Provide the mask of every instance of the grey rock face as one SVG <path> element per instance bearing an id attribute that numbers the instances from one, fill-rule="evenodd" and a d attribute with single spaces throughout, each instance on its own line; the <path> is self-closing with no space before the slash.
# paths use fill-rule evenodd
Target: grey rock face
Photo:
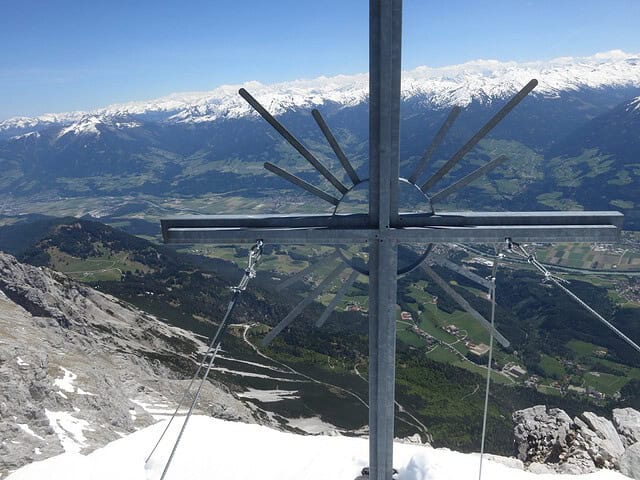
<path id="1" fill-rule="evenodd" d="M 628 447 L 640 441 L 640 412 L 632 408 L 624 408 L 620 409 L 614 409 L 612 413 L 613 417 L 613 423 L 625 447 Z"/>
<path id="2" fill-rule="evenodd" d="M 616 468 L 619 457 L 624 451 L 624 447 L 621 440 L 611 422 L 590 412 L 584 412 L 580 417 L 573 420 L 578 428 L 579 434 L 586 443 L 585 446 L 587 450 L 597 467 L 612 468 Z"/>
<path id="3" fill-rule="evenodd" d="M 21 264 L 11 256 L 0 253 L 0 473 L 2 477 L 23 465 L 67 451 L 88 452 L 139 428 L 147 426 L 156 421 L 158 412 L 172 412 L 188 381 L 184 379 L 184 372 L 193 372 L 198 354 L 205 346 L 194 335 L 166 324 L 115 299 L 72 281 L 63 275 L 48 270 Z M 222 386 L 209 383 L 203 388 L 200 405 L 206 405 L 206 413 L 229 419 L 256 422 L 255 414 Z"/>
<path id="4" fill-rule="evenodd" d="M 620 470 L 623 474 L 636 480 L 640 480 L 640 442 L 637 442 L 626 449 L 620 459 Z"/>
<path id="5" fill-rule="evenodd" d="M 513 419 L 516 424 L 514 432 L 517 450 L 517 458 L 524 462 L 549 463 L 558 463 L 561 449 L 566 449 L 567 445 L 574 439 L 571 428 L 572 424 L 571 418 L 563 411 L 559 409 L 548 409 L 543 404 L 523 410 L 517 411 L 513 414 Z"/>
<path id="6" fill-rule="evenodd" d="M 621 458 L 625 451 L 623 443 L 611 421 L 587 411 L 573 420 L 563 411 L 558 409 L 548 409 L 544 406 L 536 406 L 515 412 L 513 418 L 516 424 L 514 431 L 518 458 L 537 471 L 544 471 L 538 465 L 542 464 L 560 473 L 580 474 L 592 472 L 597 468 L 617 469 Z"/>

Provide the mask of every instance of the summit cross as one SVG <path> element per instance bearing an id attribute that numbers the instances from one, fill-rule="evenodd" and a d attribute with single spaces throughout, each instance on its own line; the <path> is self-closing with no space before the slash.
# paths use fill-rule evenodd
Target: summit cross
<path id="1" fill-rule="evenodd" d="M 399 190 L 401 186 L 415 190 L 431 204 L 456 191 L 503 162 L 506 157 L 498 157 L 452 185 L 430 196 L 426 193 L 508 113 L 538 84 L 534 79 L 514 97 L 431 177 L 422 186 L 416 183 L 428 159 L 459 113 L 459 108 L 454 108 L 420 163 L 408 179 L 399 177 L 399 154 L 402 0 L 370 0 L 369 157 L 368 179 L 359 179 L 318 110 L 312 111 L 315 119 L 353 184 L 350 188 L 337 178 L 246 91 L 241 88 L 240 95 L 296 149 L 340 193 L 335 196 L 268 162 L 265 168 L 335 206 L 334 214 L 224 215 L 182 216 L 161 220 L 164 241 L 170 243 L 193 244 L 197 243 L 226 244 L 254 243 L 258 239 L 271 244 L 321 244 L 326 245 L 359 244 L 368 246 L 368 270 L 364 273 L 369 276 L 369 391 L 370 479 L 389 480 L 392 475 L 394 425 L 397 276 L 403 270 L 398 268 L 398 244 L 464 243 L 500 243 L 510 238 L 518 242 L 613 242 L 618 240 L 623 217 L 619 212 L 436 212 L 404 213 L 399 210 Z M 353 189 L 368 182 L 368 213 L 344 213 L 337 211 Z M 269 340 L 289 325 L 282 321 L 269 335 Z"/>

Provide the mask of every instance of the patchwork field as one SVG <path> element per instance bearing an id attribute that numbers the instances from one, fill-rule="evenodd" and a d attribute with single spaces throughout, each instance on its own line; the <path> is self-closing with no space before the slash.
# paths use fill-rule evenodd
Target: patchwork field
<path id="1" fill-rule="evenodd" d="M 597 270 L 635 270 L 640 271 L 640 254 L 633 249 L 620 246 L 614 249 L 596 245 L 581 244 L 573 245 L 557 245 L 537 247 L 536 252 L 537 257 L 541 262 L 556 265 L 580 269 Z"/>

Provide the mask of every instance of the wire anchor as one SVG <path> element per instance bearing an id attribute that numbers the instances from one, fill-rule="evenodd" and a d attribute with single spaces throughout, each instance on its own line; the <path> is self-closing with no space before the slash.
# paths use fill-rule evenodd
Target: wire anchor
<path id="1" fill-rule="evenodd" d="M 249 258 L 247 268 L 244 270 L 244 274 L 241 280 L 237 286 L 230 288 L 234 292 L 241 292 L 245 290 L 248 284 L 249 280 L 256 277 L 256 267 L 262 256 L 264 244 L 262 240 L 257 240 L 255 245 L 251 249 L 249 252 Z"/>

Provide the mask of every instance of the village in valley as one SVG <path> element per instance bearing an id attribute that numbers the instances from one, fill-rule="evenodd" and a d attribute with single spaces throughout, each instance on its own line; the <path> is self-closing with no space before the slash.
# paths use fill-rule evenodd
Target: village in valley
<path id="1" fill-rule="evenodd" d="M 491 363 L 494 373 L 502 376 L 514 383 L 520 383 L 527 387 L 547 393 L 554 391 L 561 396 L 570 393 L 587 396 L 596 401 L 604 401 L 609 395 L 589 385 L 585 385 L 582 379 L 585 374 L 596 377 L 603 377 L 602 373 L 590 371 L 588 366 L 568 360 L 557 360 L 568 373 L 563 378 L 553 379 L 546 379 L 540 375 L 529 373 L 523 364 L 513 361 L 503 362 L 494 358 Z M 490 346 L 482 342 L 477 342 L 470 338 L 467 331 L 453 323 L 444 325 L 438 327 L 441 331 L 456 339 L 452 342 L 448 342 L 423 330 L 409 311 L 401 311 L 399 322 L 409 324 L 409 330 L 424 341 L 426 355 L 439 348 L 445 349 L 454 354 L 464 361 L 472 363 L 481 368 L 486 368 Z M 606 349 L 602 348 L 593 350 L 592 354 L 601 359 L 605 359 L 608 353 Z M 462 353 L 459 345 L 464 345 L 467 351 L 466 355 Z M 610 395 L 615 398 L 619 397 L 619 392 Z M 518 352 L 513 352 L 514 356 L 518 357 Z M 435 297 L 434 303 L 438 302 Z"/>
<path id="2" fill-rule="evenodd" d="M 575 339 L 566 345 L 569 356 L 541 352 L 538 369 L 528 368 L 522 352 L 494 349 L 492 361 L 492 380 L 506 385 L 521 385 L 545 394 L 587 398 L 599 404 L 620 397 L 620 390 L 631 378 L 640 378 L 640 369 L 621 363 L 603 346 Z M 399 342 L 432 360 L 453 365 L 486 376 L 490 340 L 487 331 L 465 312 L 443 308 L 445 299 L 427 291 L 431 287 L 422 279 L 404 286 L 406 295 L 399 299 L 397 310 L 397 330 Z M 624 248 L 606 244 L 591 246 L 579 244 L 563 250 L 558 245 L 538 244 L 530 246 L 539 258 L 558 275 L 571 280 L 589 280 L 607 289 L 610 298 L 623 308 L 637 308 L 640 303 L 640 276 L 626 275 L 612 267 L 622 258 L 623 262 L 635 265 L 640 257 L 640 251 L 634 243 L 638 238 L 624 238 Z M 262 268 L 273 268 L 273 281 L 279 281 L 280 276 L 305 267 L 330 251 L 324 247 L 316 248 L 293 247 L 273 250 L 275 255 L 266 257 Z M 452 258 L 458 256 L 465 269 L 476 271 L 493 265 L 481 247 L 449 245 L 433 249 L 436 255 Z M 352 290 L 339 306 L 340 310 L 367 316 L 368 302 L 363 290 L 367 285 L 356 282 Z M 200 253 L 223 257 L 236 261 L 245 257 L 244 252 L 228 247 L 208 248 Z M 599 276 L 586 276 L 574 270 L 590 261 L 608 267 L 611 274 Z M 320 268 L 317 272 L 304 276 L 306 285 L 317 285 L 329 268 Z M 523 262 L 505 266 L 513 271 L 533 271 Z M 329 291 L 317 299 L 323 304 L 328 304 L 333 294 Z M 540 277 L 539 284 L 548 291 L 553 288 Z M 471 291 L 480 297 L 486 299 L 486 292 Z M 449 282 L 452 287 L 461 288 L 452 278 Z"/>

